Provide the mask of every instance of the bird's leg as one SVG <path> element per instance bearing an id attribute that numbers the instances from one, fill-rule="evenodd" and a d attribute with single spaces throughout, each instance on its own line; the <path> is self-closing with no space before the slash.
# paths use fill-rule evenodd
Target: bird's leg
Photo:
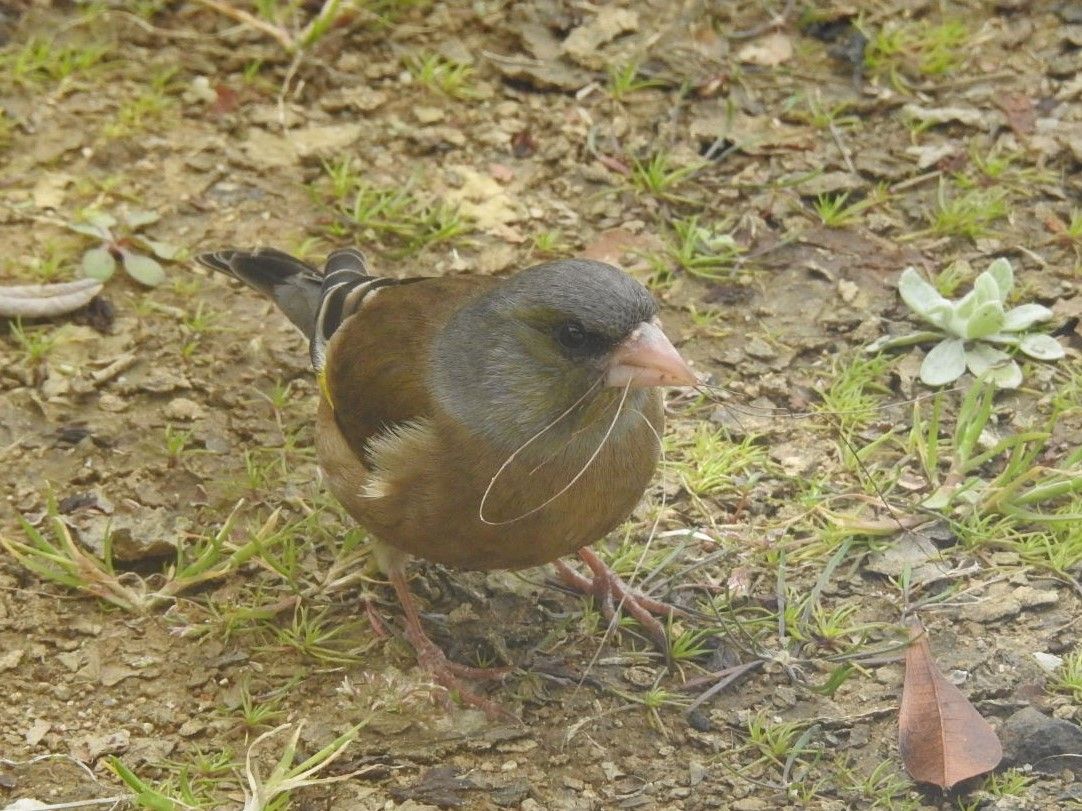
<path id="1" fill-rule="evenodd" d="M 388 638 L 389 634 L 371 599 L 365 598 L 363 602 L 366 617 L 374 633 L 378 639 L 384 640 Z"/>
<path id="2" fill-rule="evenodd" d="M 428 672 L 436 683 L 450 691 L 457 693 L 464 703 L 482 710 L 491 718 L 515 718 L 507 710 L 463 685 L 460 679 L 485 679 L 502 678 L 509 672 L 509 668 L 474 668 L 450 661 L 440 647 L 428 637 L 422 627 L 416 600 L 409 587 L 403 566 L 392 566 L 386 573 L 404 611 L 406 637 L 416 652 L 420 666 Z"/>
<path id="3" fill-rule="evenodd" d="M 577 553 L 593 575 L 592 579 L 580 575 L 562 561 L 554 562 L 558 573 L 568 586 L 578 592 L 592 596 L 596 599 L 603 614 L 611 622 L 618 610 L 623 610 L 640 624 L 659 650 L 668 655 L 669 643 L 665 627 L 655 615 L 667 618 L 680 610 L 637 592 L 630 587 L 617 575 L 589 548 L 584 547 Z"/>
<path id="4" fill-rule="evenodd" d="M 420 664 L 430 669 L 438 668 L 444 669 L 453 676 L 476 679 L 489 679 L 502 678 L 510 671 L 506 668 L 482 668 L 466 666 L 449 660 L 439 646 L 428 637 L 421 624 L 416 602 L 403 571 L 391 571 L 388 576 L 405 614 L 407 639 L 417 652 Z"/>

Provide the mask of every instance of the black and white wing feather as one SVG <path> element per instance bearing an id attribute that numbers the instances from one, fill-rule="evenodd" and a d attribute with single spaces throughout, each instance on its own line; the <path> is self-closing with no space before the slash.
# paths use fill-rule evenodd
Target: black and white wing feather
<path id="1" fill-rule="evenodd" d="M 421 280 L 416 278 L 402 280 L 369 275 L 365 254 L 354 248 L 336 250 L 329 255 L 322 274 L 310 265 L 283 252 L 268 247 L 252 251 L 227 250 L 196 255 L 196 261 L 208 268 L 233 276 L 270 298 L 309 340 L 311 362 L 317 372 L 321 370 L 325 361 L 327 343 L 346 318 L 357 312 L 368 298 L 376 294 L 379 288 Z"/>
<path id="2" fill-rule="evenodd" d="M 289 254 L 270 248 L 263 248 L 252 251 L 225 250 L 197 255 L 195 260 L 203 266 L 236 278 L 274 301 L 295 326 L 311 340 L 314 332 L 323 278 L 315 268 Z"/>
<path id="3" fill-rule="evenodd" d="M 367 300 L 375 295 L 381 288 L 413 281 L 374 276 L 368 273 L 367 260 L 362 252 L 354 248 L 335 250 L 328 256 L 325 265 L 318 312 L 310 352 L 313 366 L 317 371 L 322 369 L 325 361 L 326 345 L 345 319 L 359 310 Z"/>

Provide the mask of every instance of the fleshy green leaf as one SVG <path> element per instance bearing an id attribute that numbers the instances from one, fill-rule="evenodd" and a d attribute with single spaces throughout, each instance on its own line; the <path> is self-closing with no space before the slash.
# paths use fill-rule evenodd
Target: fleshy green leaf
<path id="1" fill-rule="evenodd" d="M 913 312 L 936 326 L 944 328 L 953 309 L 951 303 L 946 299 L 929 283 L 923 279 L 915 268 L 909 267 L 904 270 L 898 282 L 898 288 L 902 299 Z"/>
<path id="2" fill-rule="evenodd" d="M 111 235 L 108 230 L 93 224 L 84 222 L 77 222 L 75 223 L 65 223 L 66 227 L 75 232 L 98 239 L 105 240 L 111 239 Z"/>
<path id="3" fill-rule="evenodd" d="M 1065 351 L 1060 343 L 1051 336 L 1043 334 L 1024 335 L 1019 345 L 1019 349 L 1028 356 L 1041 360 L 1055 360 L 1064 357 Z"/>
<path id="4" fill-rule="evenodd" d="M 161 265 L 153 258 L 126 250 L 122 250 L 122 259 L 125 270 L 131 278 L 144 285 L 153 287 L 165 280 L 165 272 Z"/>
<path id="5" fill-rule="evenodd" d="M 148 224 L 156 222 L 160 219 L 160 215 L 156 212 L 148 210 L 135 209 L 126 211 L 123 216 L 126 223 L 130 228 L 135 229 Z"/>
<path id="6" fill-rule="evenodd" d="M 954 316 L 963 322 L 967 320 L 973 311 L 980 302 L 977 299 L 977 293 L 975 288 L 957 301 L 953 302 Z"/>
<path id="7" fill-rule="evenodd" d="M 988 302 L 997 302 L 1002 306 L 1003 300 L 1000 295 L 1000 289 L 997 282 L 993 276 L 986 271 L 978 276 L 974 283 L 974 290 L 977 308 Z"/>
<path id="8" fill-rule="evenodd" d="M 116 260 L 110 251 L 100 247 L 91 249 L 85 252 L 80 262 L 84 276 L 104 282 L 114 274 L 116 266 Z"/>
<path id="9" fill-rule="evenodd" d="M 180 246 L 176 246 L 171 243 L 149 239 L 141 236 L 135 236 L 133 239 L 151 251 L 159 258 L 166 261 L 171 261 L 177 258 L 183 250 Z"/>
<path id="10" fill-rule="evenodd" d="M 994 366 L 1005 365 L 1012 360 L 1006 352 L 984 343 L 977 343 L 967 347 L 965 352 L 967 368 L 976 378 L 983 378 Z"/>
<path id="11" fill-rule="evenodd" d="M 1007 389 L 1012 389 L 1016 388 L 1021 384 L 1023 379 L 1021 370 L 1019 366 L 1014 360 L 1010 360 L 1008 363 L 991 367 L 982 377 L 982 380 L 992 383 L 998 388 Z"/>
<path id="12" fill-rule="evenodd" d="M 111 215 L 106 212 L 98 211 L 85 211 L 84 216 L 86 222 L 105 230 L 111 229 L 116 226 L 117 220 Z"/>
<path id="13" fill-rule="evenodd" d="M 1006 352 L 984 343 L 978 343 L 966 348 L 965 354 L 967 367 L 973 375 L 979 379 L 992 383 L 999 388 L 1016 388 L 1022 383 L 1022 375 L 1020 367 Z"/>
<path id="14" fill-rule="evenodd" d="M 882 336 L 866 346 L 863 351 L 874 354 L 886 350 L 907 347 L 935 340 L 940 340 L 943 336 L 941 332 L 929 331 L 922 331 L 899 336 Z"/>
<path id="15" fill-rule="evenodd" d="M 1013 267 L 1008 259 L 1001 257 L 993 261 L 984 273 L 989 275 L 996 283 L 999 293 L 999 301 L 1005 302 L 1013 287 L 1014 280 Z"/>
<path id="16" fill-rule="evenodd" d="M 926 385 L 935 386 L 943 385 L 953 382 L 965 372 L 966 362 L 963 339 L 955 338 L 950 338 L 940 342 L 926 356 L 920 368 L 920 378 Z"/>
<path id="17" fill-rule="evenodd" d="M 979 339 L 983 337 L 1000 331 L 1004 322 L 1005 317 L 1002 305 L 997 299 L 985 302 L 976 308 L 967 320 L 965 327 L 965 337 L 972 339 Z"/>
<path id="18" fill-rule="evenodd" d="M 942 305 L 938 305 L 929 310 L 925 316 L 925 320 L 942 330 L 950 331 L 950 325 L 954 317 L 954 311 L 953 306 L 950 302 L 946 302 Z"/>
<path id="19" fill-rule="evenodd" d="M 1050 318 L 1054 315 L 1051 310 L 1039 304 L 1024 304 L 1007 311 L 1002 329 L 1008 332 L 1016 332 L 1024 330 L 1036 323 Z"/>

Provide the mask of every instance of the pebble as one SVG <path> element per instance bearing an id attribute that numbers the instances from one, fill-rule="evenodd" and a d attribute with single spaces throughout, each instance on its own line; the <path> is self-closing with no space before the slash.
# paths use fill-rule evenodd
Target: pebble
<path id="1" fill-rule="evenodd" d="M 735 811 L 763 811 L 770 807 L 765 801 L 757 798 L 743 798 L 732 803 L 731 808 Z"/>
<path id="2" fill-rule="evenodd" d="M 623 674 L 624 679 L 634 685 L 640 687 L 652 687 L 658 677 L 653 669 L 641 666 L 634 666 L 626 669 Z"/>
<path id="3" fill-rule="evenodd" d="M 706 775 L 706 770 L 704 766 L 701 762 L 692 760 L 689 764 L 689 786 L 695 786 L 702 782 Z"/>
<path id="4" fill-rule="evenodd" d="M 1052 711 L 1052 716 L 1057 719 L 1068 721 L 1074 721 L 1078 715 L 1078 707 L 1068 703 L 1055 707 Z"/>
<path id="5" fill-rule="evenodd" d="M 1066 720 L 1048 717 L 1031 707 L 1026 707 L 1009 717 L 1001 729 L 1001 737 L 1003 741 L 1005 761 L 1008 765 L 1032 764 L 1035 770 L 1052 775 L 1063 768 L 1077 768 L 1077 754 L 1082 751 L 1082 728 Z"/>
<path id="6" fill-rule="evenodd" d="M 37 745 L 51 729 L 51 723 L 42 719 L 36 719 L 27 730 L 24 736 L 27 744 L 32 747 Z"/>
<path id="7" fill-rule="evenodd" d="M 446 113 L 442 108 L 427 106 L 414 106 L 413 113 L 416 119 L 422 124 L 429 124 L 441 121 L 445 118 Z"/>
<path id="8" fill-rule="evenodd" d="M 178 734 L 182 737 L 191 737 L 203 731 L 206 727 L 205 723 L 197 719 L 188 719 L 182 724 L 178 730 Z"/>
<path id="9" fill-rule="evenodd" d="M 11 670 L 15 669 L 20 663 L 25 655 L 25 650 L 18 648 L 13 648 L 0 655 L 0 672 Z"/>
<path id="10" fill-rule="evenodd" d="M 128 402 L 114 394 L 107 392 L 101 395 L 98 400 L 98 409 L 110 413 L 118 413 L 124 411 L 128 406 Z"/>
<path id="11" fill-rule="evenodd" d="M 965 606 L 961 612 L 965 618 L 978 623 L 991 622 L 1016 616 L 1021 612 L 1022 606 L 1016 599 L 1008 597 L 1000 599 L 987 599 Z"/>
<path id="12" fill-rule="evenodd" d="M 169 419 L 175 420 L 190 421 L 203 418 L 206 413 L 205 409 L 198 403 L 186 397 L 178 397 L 173 399 L 166 405 L 164 410 L 165 416 Z"/>
<path id="13" fill-rule="evenodd" d="M 1024 608 L 1038 608 L 1045 607 L 1056 604 L 1059 600 L 1059 595 L 1057 591 L 1053 589 L 1037 589 L 1030 586 L 1022 586 L 1015 589 L 1012 594 L 1013 598 L 1019 601 L 1020 605 Z"/>
<path id="14" fill-rule="evenodd" d="M 859 287 L 854 283 L 845 279 L 838 281 L 838 289 L 839 295 L 843 302 L 848 304 L 853 302 L 859 292 Z"/>
<path id="15" fill-rule="evenodd" d="M 769 344 L 765 340 L 756 337 L 747 342 L 744 347 L 745 353 L 750 356 L 762 360 L 769 360 L 777 357 L 777 351 Z"/>
<path id="16" fill-rule="evenodd" d="M 795 689 L 787 686 L 780 686 L 775 688 L 772 696 L 772 700 L 777 706 L 786 707 L 792 707 L 796 706 L 798 698 Z"/>
<path id="17" fill-rule="evenodd" d="M 71 386 L 70 382 L 67 378 L 50 375 L 41 385 L 42 396 L 47 400 L 51 400 L 69 393 Z"/>

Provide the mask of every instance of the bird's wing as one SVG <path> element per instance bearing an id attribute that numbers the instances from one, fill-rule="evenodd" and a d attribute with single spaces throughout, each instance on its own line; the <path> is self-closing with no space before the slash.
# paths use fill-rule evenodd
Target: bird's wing
<path id="1" fill-rule="evenodd" d="M 369 453 L 368 443 L 374 436 L 409 422 L 430 419 L 435 412 L 430 380 L 429 357 L 434 340 L 450 316 L 470 299 L 498 283 L 490 277 L 466 276 L 411 278 L 403 280 L 371 278 L 331 282 L 335 272 L 328 264 L 327 289 L 313 345 L 322 339 L 321 389 L 334 411 L 335 423 L 355 454 L 364 460 Z"/>
<path id="2" fill-rule="evenodd" d="M 354 248 L 335 250 L 328 257 L 325 264 L 314 330 L 310 346 L 310 353 L 313 366 L 319 374 L 324 367 L 327 344 L 344 321 L 363 307 L 368 299 L 381 289 L 392 286 L 405 285 L 424 280 L 422 276 L 400 279 L 374 276 L 369 274 L 366 258 L 362 252 Z"/>
<path id="3" fill-rule="evenodd" d="M 253 251 L 227 250 L 196 256 L 198 263 L 237 278 L 272 299 L 310 340 L 310 355 L 324 396 L 333 409 L 335 421 L 354 454 L 364 460 L 369 440 L 381 432 L 433 416 L 433 404 L 428 378 L 428 361 L 431 344 L 449 316 L 469 299 L 498 283 L 490 277 L 414 277 L 398 279 L 370 275 L 364 254 L 353 248 L 338 250 L 329 255 L 322 274 L 306 263 L 280 251 L 266 248 Z"/>

